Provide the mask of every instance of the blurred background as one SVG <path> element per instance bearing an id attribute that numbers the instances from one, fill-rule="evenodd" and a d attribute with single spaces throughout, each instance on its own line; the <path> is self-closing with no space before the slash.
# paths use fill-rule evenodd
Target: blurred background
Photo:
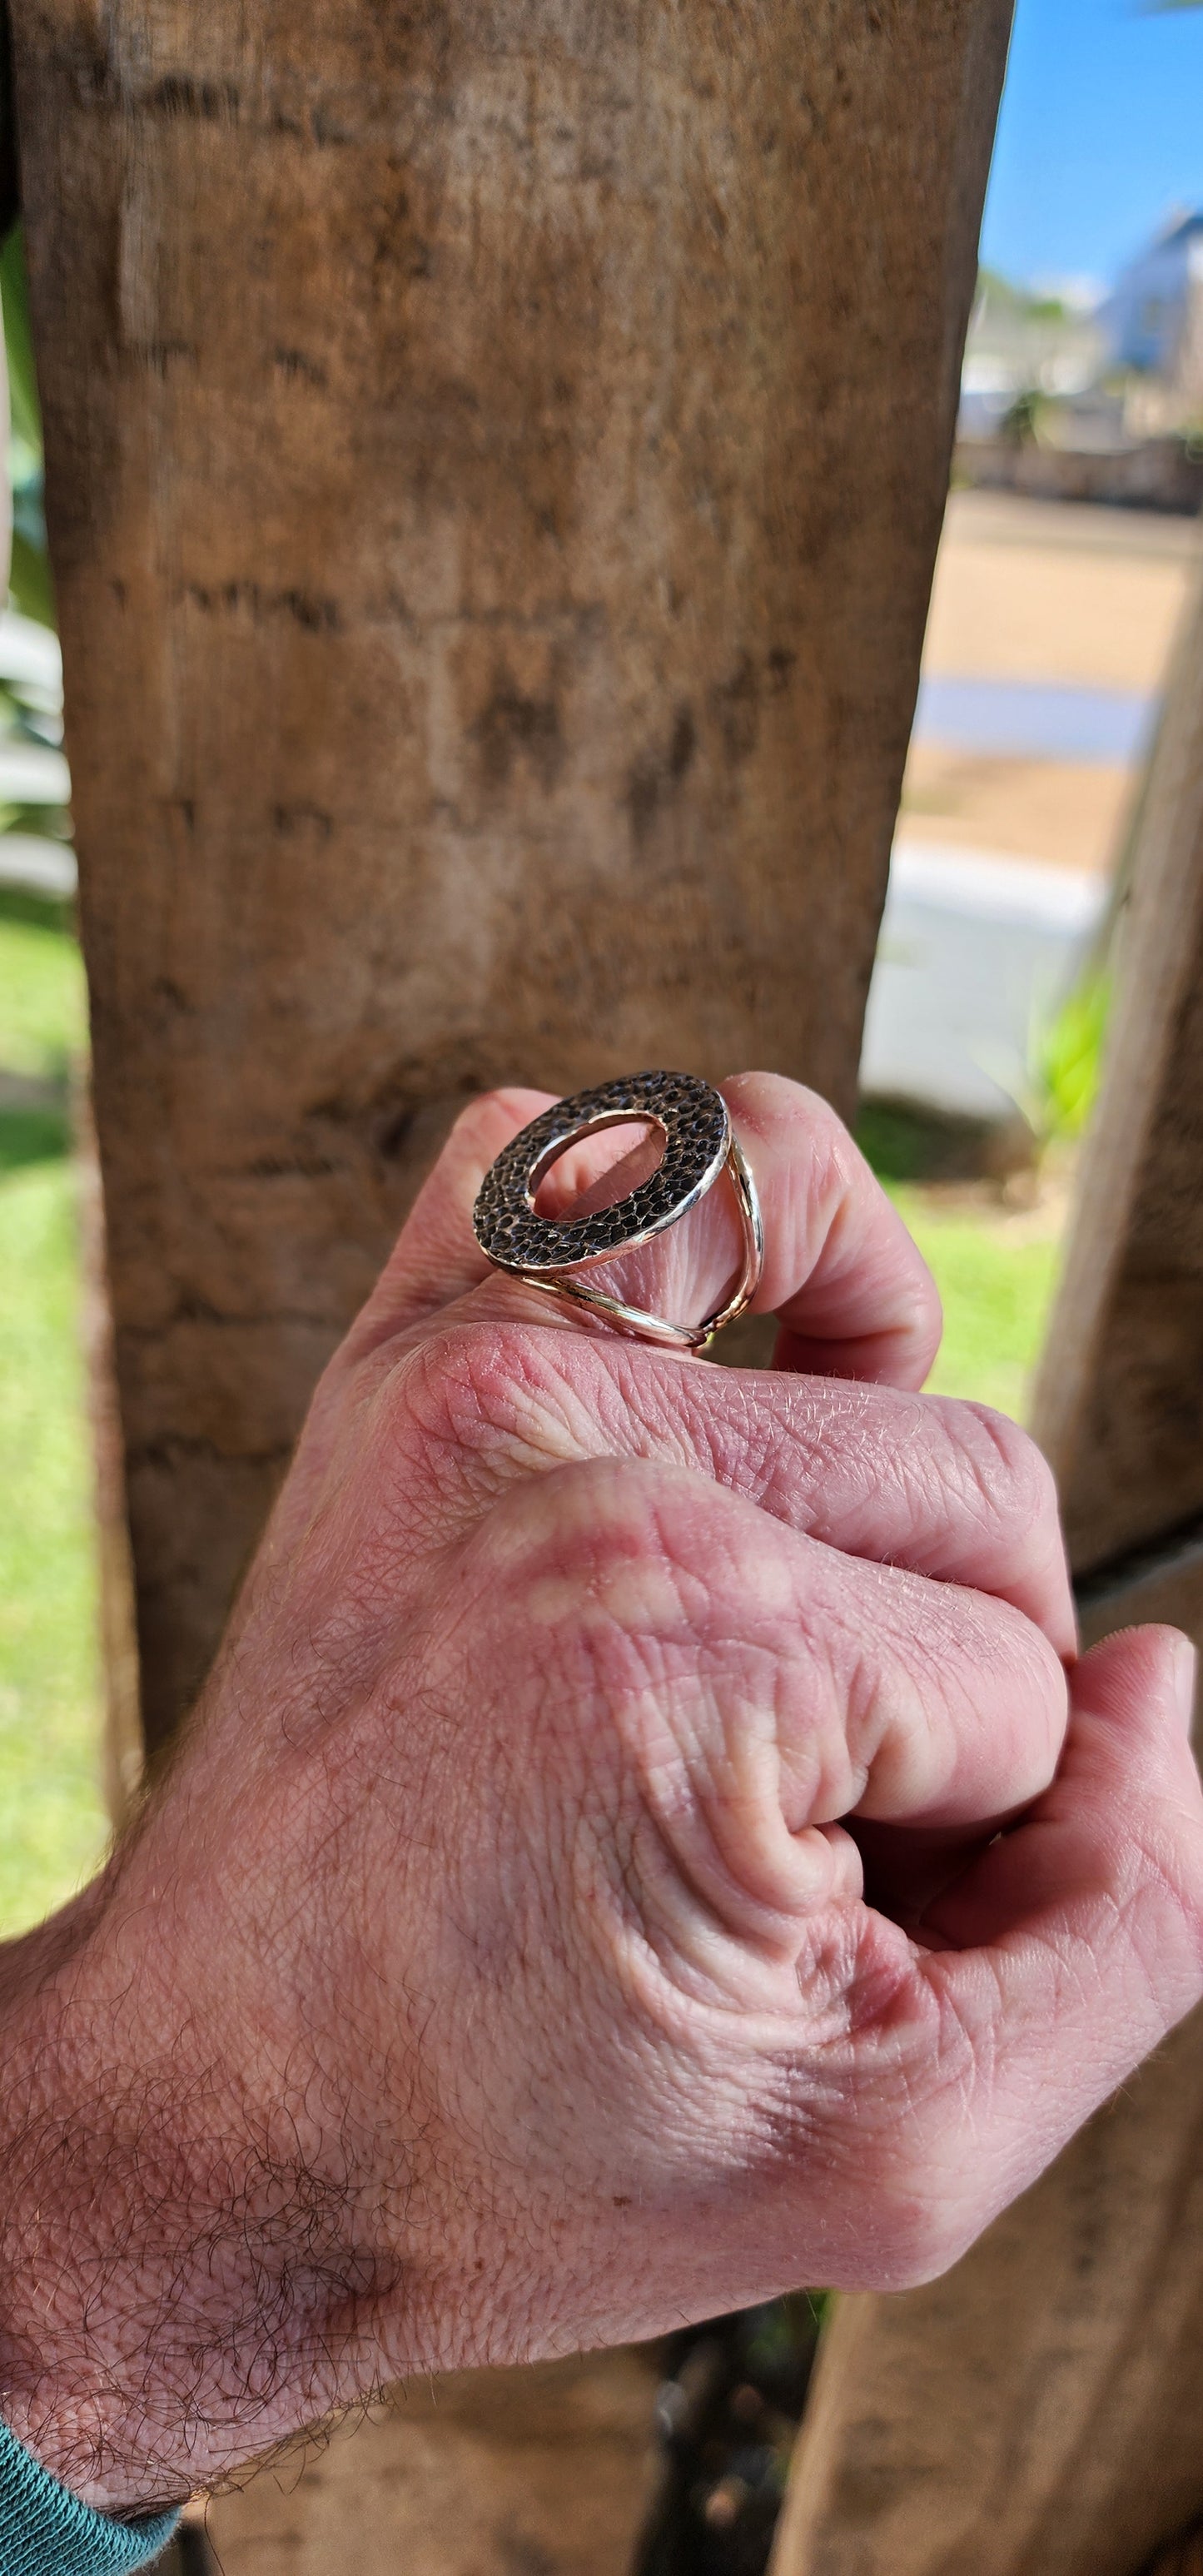
<path id="1" fill-rule="evenodd" d="M 1022 1414 L 1106 1033 L 1112 947 L 1148 758 L 1184 615 L 1203 564 L 1203 7 L 1136 8 L 1129 0 L 1021 0 L 987 207 L 951 486 L 862 1061 L 861 1140 L 931 1261 L 945 1300 L 948 1333 L 933 1384 Z M 40 428 L 19 229 L 0 254 L 11 399 L 9 462 L 16 520 L 10 597 L 0 622 L 0 1935 L 22 1930 L 78 1886 L 104 1851 L 92 1436 L 84 1411 L 86 997 L 74 933 L 70 782 L 62 745 L 61 671 L 42 517 Z M 683 2339 L 661 2399 L 670 2475 L 663 2515 L 646 2536 L 646 2569 L 762 2567 L 819 2313 L 803 2299 Z"/>

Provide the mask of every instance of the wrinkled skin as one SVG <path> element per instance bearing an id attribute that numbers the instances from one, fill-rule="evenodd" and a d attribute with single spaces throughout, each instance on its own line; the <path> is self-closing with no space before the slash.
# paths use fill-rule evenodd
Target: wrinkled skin
<path id="1" fill-rule="evenodd" d="M 1075 1661 L 1071 1600 L 1048 1472 L 1015 1427 L 978 1407 L 918 1395 L 939 1335 L 935 1290 L 898 1220 L 829 1111 L 785 1081 L 749 1075 L 726 1087 L 764 1202 L 769 1259 L 757 1304 L 783 1321 L 776 1370 L 745 1374 L 629 1341 L 483 1269 L 467 1219 L 481 1171 L 545 1096 L 504 1092 L 465 1113 L 374 1295 L 327 1372 L 210 1685 L 167 1777 L 95 1888 L 3 1959 L 5 2208 L 0 2220 L 0 2365 L 5 2413 L 53 2468 L 112 2510 L 144 2508 L 218 2477 L 381 2378 L 637 2337 L 798 2284 L 901 2286 L 946 2267 L 1203 1991 L 1203 1809 L 1188 1737 L 1193 1659 L 1172 1631 L 1139 1631 Z M 735 1218 L 725 1189 L 608 1278 L 663 1312 L 705 1312 L 736 1264 Z M 582 1147 L 550 1186 L 614 1197 Z"/>

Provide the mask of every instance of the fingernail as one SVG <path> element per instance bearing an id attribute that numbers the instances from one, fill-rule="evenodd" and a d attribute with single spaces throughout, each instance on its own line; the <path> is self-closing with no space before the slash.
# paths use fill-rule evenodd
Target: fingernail
<path id="1" fill-rule="evenodd" d="M 1196 1649 L 1189 1639 L 1182 1637 L 1176 1646 L 1173 1678 L 1176 1703 L 1183 1727 L 1189 1734 L 1193 1723 L 1195 1703 L 1198 1662 Z"/>

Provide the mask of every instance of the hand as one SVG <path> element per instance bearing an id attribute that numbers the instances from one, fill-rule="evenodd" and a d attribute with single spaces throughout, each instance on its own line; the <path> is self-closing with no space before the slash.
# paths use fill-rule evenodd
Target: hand
<path id="1" fill-rule="evenodd" d="M 1079 1663 L 1049 1475 L 1015 1427 L 979 1408 L 918 1396 L 940 1326 L 934 1290 L 899 1222 L 830 1112 L 789 1083 L 759 1075 L 726 1088 L 764 1202 L 768 1255 L 758 1306 L 782 1318 L 777 1370 L 744 1374 L 625 1340 L 482 1268 L 467 1218 L 479 1174 L 544 1096 L 506 1092 L 461 1119 L 374 1295 L 327 1372 L 210 1685 L 166 1776 L 96 1887 L 6 1958 L 0 2284 L 0 2404 L 17 2433 L 96 2504 L 129 2512 L 183 2495 L 384 2378 L 638 2337 L 799 2284 L 900 2286 L 944 2268 L 1203 1991 L 1203 1805 L 1188 1742 L 1190 1650 L 1167 1630 L 1119 1638 Z M 702 1312 L 735 1262 L 733 1221 L 719 1189 L 682 1226 L 623 1263 L 621 1292 L 672 1313 Z M 560 1187 L 596 1177 L 582 1148 Z"/>

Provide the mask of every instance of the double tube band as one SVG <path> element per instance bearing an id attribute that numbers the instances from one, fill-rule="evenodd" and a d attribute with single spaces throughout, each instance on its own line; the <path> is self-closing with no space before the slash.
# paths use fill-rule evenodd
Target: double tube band
<path id="1" fill-rule="evenodd" d="M 695 1351 L 747 1308 L 757 1288 L 763 1264 L 763 1231 L 756 1188 L 721 1094 L 696 1076 L 657 1070 L 609 1082 L 560 1101 L 521 1131 L 494 1161 L 482 1184 L 472 1213 L 475 1238 L 490 1263 L 557 1298 L 588 1310 L 622 1332 L 666 1346 Z M 610 1296 L 575 1274 L 634 1249 L 674 1226 L 727 1174 L 730 1180 L 743 1235 L 743 1260 L 738 1282 L 716 1310 L 698 1325 L 680 1324 Z M 653 1125 L 665 1137 L 662 1160 L 648 1179 L 609 1209 L 559 1222 L 536 1214 L 535 1201 L 540 1183 L 553 1164 L 581 1139 L 629 1122 Z"/>

